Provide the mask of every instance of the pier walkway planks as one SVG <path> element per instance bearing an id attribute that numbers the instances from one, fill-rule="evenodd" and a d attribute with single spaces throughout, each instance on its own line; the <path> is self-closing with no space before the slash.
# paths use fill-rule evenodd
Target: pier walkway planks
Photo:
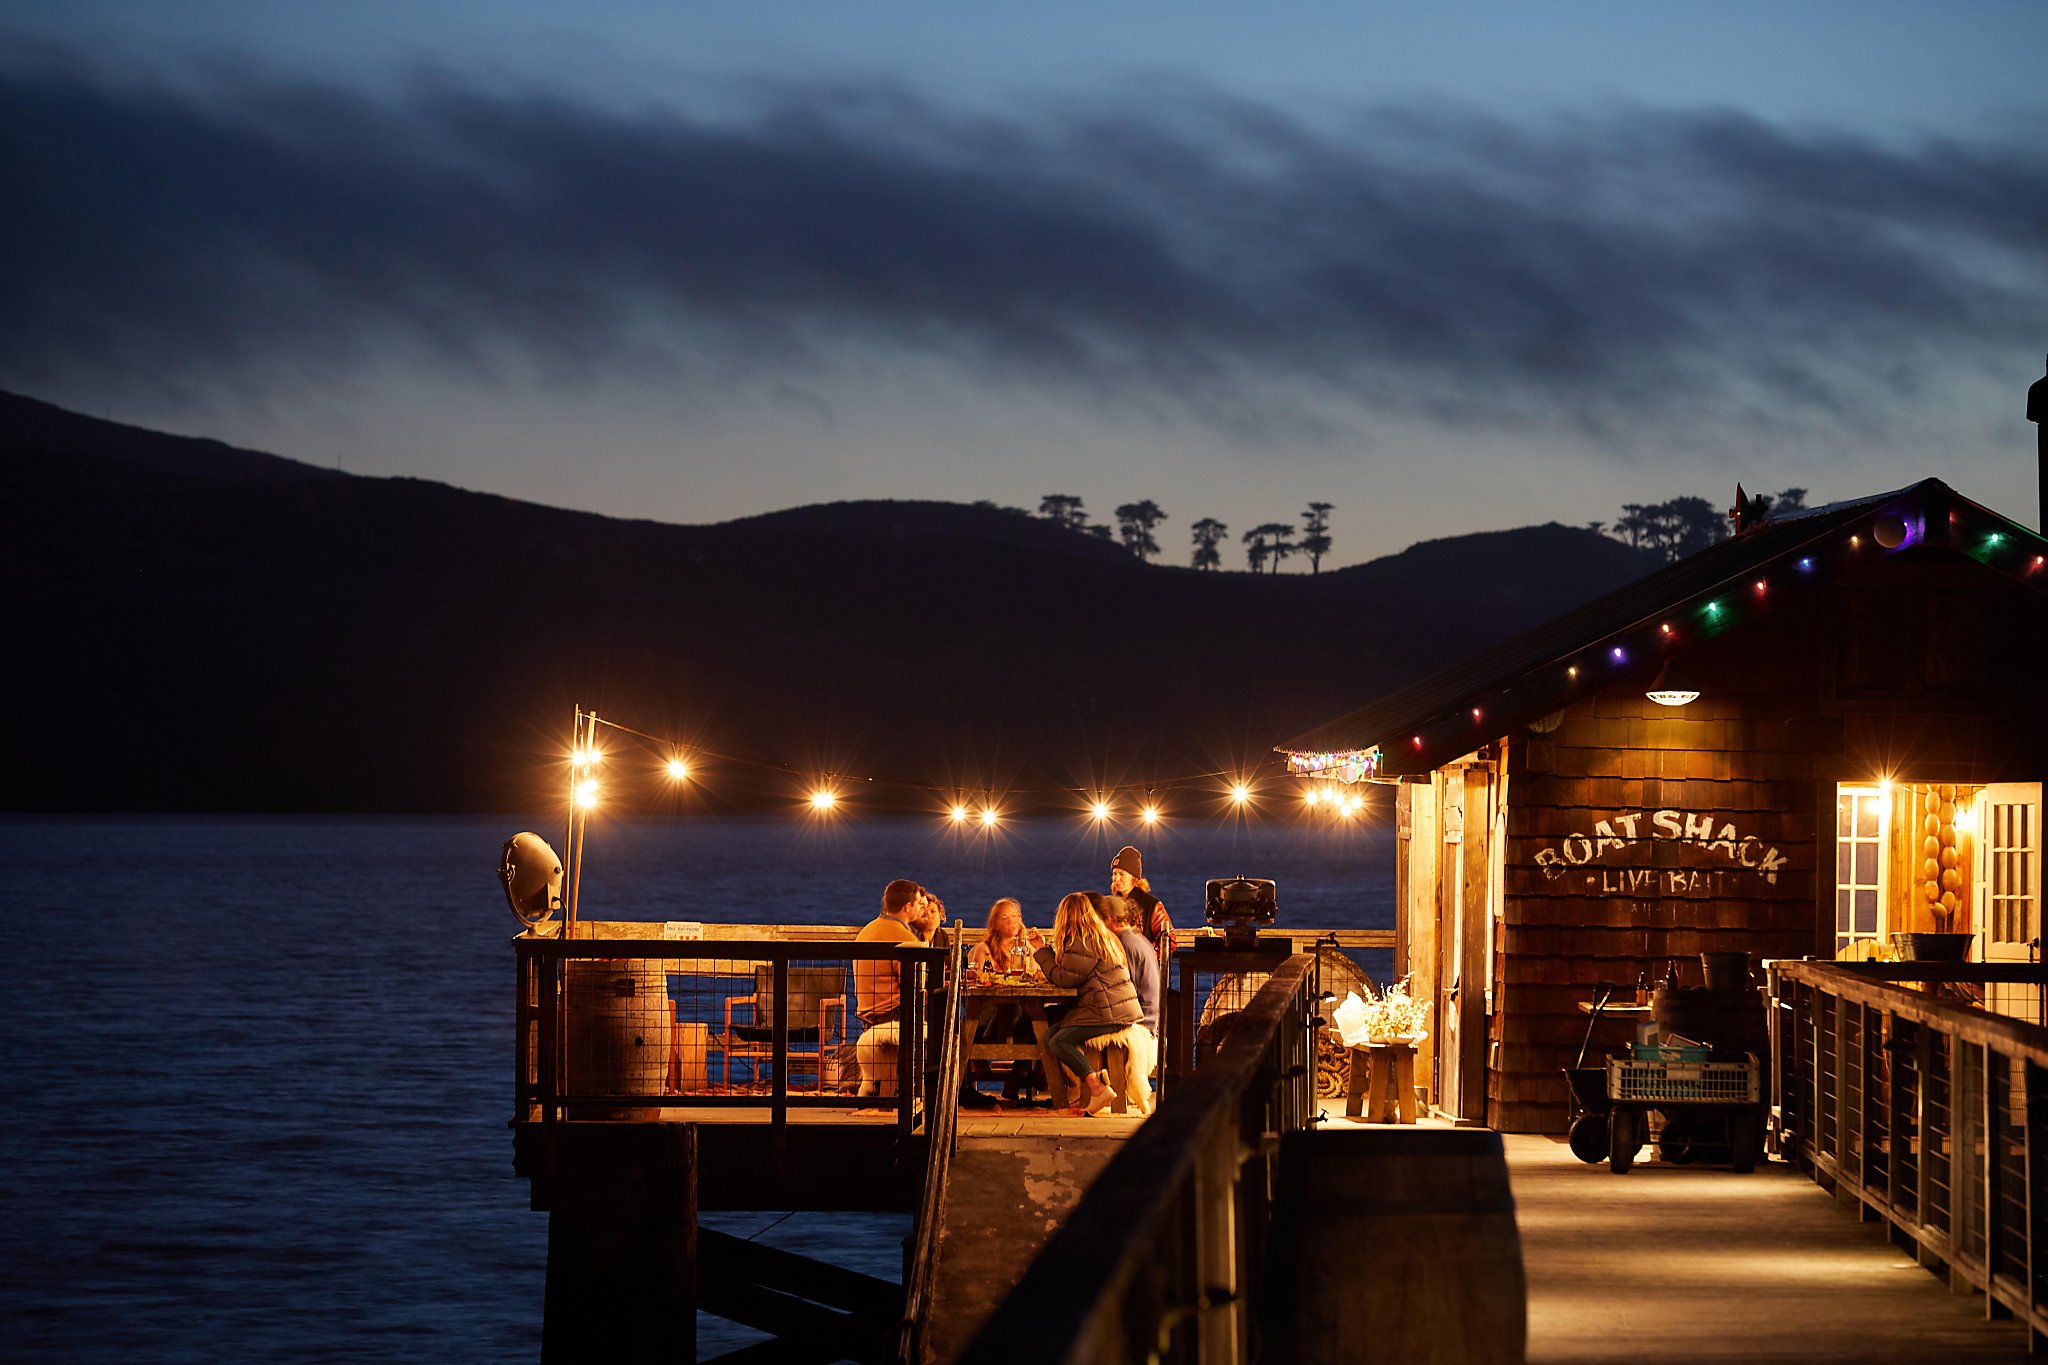
<path id="1" fill-rule="evenodd" d="M 2010 1321 L 1986 1322 L 1982 1295 L 1950 1293 L 1945 1283 L 1885 1240 L 1881 1223 L 1866 1223 L 1797 1171 L 1772 1161 L 1746 1177 L 1717 1166 L 1673 1166 L 1646 1159 L 1624 1177 L 1576 1160 L 1561 1141 L 1512 1134 L 1505 1138 L 1528 1283 L 1528 1360 L 1533 1365 L 1591 1362 L 1725 1363 L 1932 1362 L 2007 1365 L 2027 1361 L 2025 1329 Z"/>

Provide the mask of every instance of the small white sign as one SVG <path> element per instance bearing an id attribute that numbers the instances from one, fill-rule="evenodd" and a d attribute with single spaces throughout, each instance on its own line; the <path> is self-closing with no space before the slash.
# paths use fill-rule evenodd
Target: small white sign
<path id="1" fill-rule="evenodd" d="M 703 939 L 703 926 L 701 922 L 667 921 L 663 925 L 662 939 L 677 941 L 699 941 Z"/>

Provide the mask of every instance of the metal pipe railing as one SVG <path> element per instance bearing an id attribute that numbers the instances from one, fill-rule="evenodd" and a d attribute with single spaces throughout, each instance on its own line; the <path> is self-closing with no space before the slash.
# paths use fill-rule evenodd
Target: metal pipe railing
<path id="1" fill-rule="evenodd" d="M 2048 1027 L 1967 1004 L 1952 993 L 1957 985 L 1981 986 L 1994 1000 L 2038 1017 L 2047 980 L 2035 965 L 1843 964 L 1785 960 L 1770 964 L 1773 1067 L 1772 1128 L 1777 1151 L 1839 1197 L 1853 1198 L 1887 1222 L 1894 1239 L 1956 1287 L 1983 1292 L 1987 1316 L 2013 1316 L 2028 1326 L 2033 1347 L 2048 1345 L 2048 1202 L 2042 1179 L 2048 1168 Z"/>

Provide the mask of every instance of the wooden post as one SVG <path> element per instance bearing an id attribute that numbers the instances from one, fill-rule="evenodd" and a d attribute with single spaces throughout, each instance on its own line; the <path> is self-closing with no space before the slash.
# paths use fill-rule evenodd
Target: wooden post
<path id="1" fill-rule="evenodd" d="M 678 1124 L 563 1124 L 556 1129 L 559 1145 L 549 1195 L 548 1261 L 541 1356 L 544 1365 L 596 1359 L 625 1362 L 692 1361 L 696 1356 L 696 1125 Z"/>
<path id="2" fill-rule="evenodd" d="M 1486 1120 L 1488 1084 L 1487 1066 L 1488 1044 L 1486 1004 L 1493 968 L 1487 949 L 1490 912 L 1491 820 L 1491 772 L 1477 767 L 1465 771 L 1464 840 L 1462 847 L 1463 911 L 1459 1012 L 1460 1072 L 1459 1115 L 1478 1124 Z"/>

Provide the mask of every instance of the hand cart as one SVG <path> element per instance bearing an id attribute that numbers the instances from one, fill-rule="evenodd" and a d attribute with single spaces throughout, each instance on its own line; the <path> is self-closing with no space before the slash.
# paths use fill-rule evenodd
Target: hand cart
<path id="1" fill-rule="evenodd" d="M 1637 1044 L 1628 1056 L 1611 1058 L 1606 1065 L 1608 1160 L 1613 1173 L 1626 1173 L 1649 1133 L 1649 1114 L 1654 1110 L 1664 1114 L 1667 1156 L 1678 1161 L 1689 1159 L 1694 1137 L 1718 1126 L 1724 1130 L 1731 1166 L 1738 1174 L 1752 1171 L 1761 1152 L 1762 1126 L 1759 1098 L 1760 1066 L 1754 1053 L 1745 1053 L 1741 1061 L 1715 1061 L 1706 1047 Z M 1672 1140 L 1683 1133 L 1684 1146 Z M 1573 1150 L 1583 1156 L 1576 1141 Z"/>

